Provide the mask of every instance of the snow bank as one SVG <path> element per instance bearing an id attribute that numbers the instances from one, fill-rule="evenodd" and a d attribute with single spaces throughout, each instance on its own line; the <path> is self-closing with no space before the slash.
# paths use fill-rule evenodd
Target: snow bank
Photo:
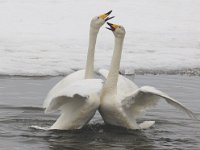
<path id="1" fill-rule="evenodd" d="M 125 40 L 123 54 L 121 64 L 122 68 L 128 68 L 140 70 L 177 70 L 189 68 L 200 68 L 200 8 L 200 0 L 112 0 L 108 1 L 104 0 L 74 0 L 42 0 L 38 1 L 32 0 L 0 0 L 0 16 L 1 20 L 0 27 L 0 75 L 23 75 L 34 76 L 57 75 L 67 74 L 75 69 L 84 68 L 87 50 L 89 25 L 90 21 L 93 16 L 101 14 L 112 9 L 116 18 L 111 22 L 121 24 L 125 27 L 127 32 Z M 113 50 L 113 35 L 103 27 L 99 34 L 96 48 L 95 63 L 96 68 L 104 67 L 108 68 L 109 66 Z"/>

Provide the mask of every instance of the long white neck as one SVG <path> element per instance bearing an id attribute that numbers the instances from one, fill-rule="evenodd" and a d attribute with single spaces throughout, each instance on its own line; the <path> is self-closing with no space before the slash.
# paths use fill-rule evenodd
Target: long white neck
<path id="1" fill-rule="evenodd" d="M 93 78 L 94 72 L 94 58 L 95 48 L 97 36 L 99 30 L 95 29 L 92 27 L 90 27 L 89 40 L 89 45 L 88 49 L 87 60 L 85 70 L 85 79 L 92 78 Z"/>
<path id="2" fill-rule="evenodd" d="M 118 77 L 120 65 L 121 56 L 123 44 L 124 37 L 115 37 L 115 43 L 114 50 L 112 58 L 111 65 L 107 79 L 104 86 L 104 90 L 111 92 L 112 91 L 116 91 L 117 87 Z"/>

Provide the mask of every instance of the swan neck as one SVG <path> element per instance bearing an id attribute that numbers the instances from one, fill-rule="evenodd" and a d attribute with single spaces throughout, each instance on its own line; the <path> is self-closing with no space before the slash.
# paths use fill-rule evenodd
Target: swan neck
<path id="1" fill-rule="evenodd" d="M 110 68 L 108 76 L 105 84 L 104 89 L 111 91 L 114 90 L 114 92 L 117 88 L 118 77 L 120 65 L 121 56 L 123 44 L 124 37 L 115 37 L 115 43 L 114 50 L 113 54 Z"/>
<path id="2" fill-rule="evenodd" d="M 94 58 L 95 48 L 97 36 L 99 30 L 95 29 L 92 27 L 90 27 L 89 38 L 89 44 L 87 56 L 86 66 L 85 69 L 86 67 L 85 72 L 85 79 L 93 78 L 94 74 Z"/>

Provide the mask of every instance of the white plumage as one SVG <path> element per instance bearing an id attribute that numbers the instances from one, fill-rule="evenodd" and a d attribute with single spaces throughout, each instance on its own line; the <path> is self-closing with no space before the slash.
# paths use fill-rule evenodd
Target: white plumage
<path id="1" fill-rule="evenodd" d="M 100 106 L 99 110 L 105 122 L 105 123 L 109 124 L 123 127 L 131 129 L 146 129 L 154 125 L 155 121 L 145 121 L 141 124 L 137 124 L 136 120 L 140 115 L 144 113 L 147 108 L 154 106 L 158 103 L 159 100 L 165 100 L 169 104 L 183 111 L 190 117 L 194 119 L 198 119 L 197 118 L 194 113 L 184 106 L 179 102 L 161 91 L 149 86 L 144 86 L 140 88 L 134 83 L 128 79 L 118 74 L 120 63 L 123 41 L 125 34 L 125 30 L 122 26 L 109 24 L 115 36 L 115 46 L 112 59 L 111 66 L 109 72 L 104 69 L 100 69 L 99 72 L 102 75 L 107 79 L 103 88 L 101 95 Z"/>
<path id="2" fill-rule="evenodd" d="M 86 69 L 84 70 L 80 70 L 71 74 L 67 76 L 59 82 L 51 89 L 46 98 L 43 105 L 46 109 L 45 112 L 49 112 L 57 110 L 61 110 L 61 114 L 57 121 L 49 129 L 60 129 L 64 130 L 73 129 L 78 129 L 82 127 L 92 118 L 99 106 L 100 101 L 100 97 L 99 93 L 102 87 L 102 80 L 98 79 L 93 79 L 94 69 L 94 55 L 97 35 L 101 26 L 108 20 L 113 18 L 107 16 L 113 11 L 109 11 L 108 13 L 95 17 L 91 21 L 90 25 L 88 55 L 87 54 Z"/>
<path id="3" fill-rule="evenodd" d="M 104 82 L 100 79 L 84 79 L 86 80 L 81 80 L 73 83 L 58 92 L 53 96 L 51 101 L 46 109 L 47 112 L 51 111 L 60 110 L 61 110 L 61 114 L 60 116 L 55 123 L 51 127 L 51 129 L 66 129 L 64 130 L 71 129 L 78 129 L 84 126 L 94 115 L 99 106 L 100 100 L 100 92 L 102 88 L 102 82 Z"/>
<path id="4" fill-rule="evenodd" d="M 60 81 L 51 89 L 47 95 L 47 96 L 44 101 L 43 106 L 43 107 L 47 109 L 44 111 L 48 112 L 49 110 L 47 111 L 48 108 L 50 103 L 51 103 L 53 97 L 59 92 L 65 88 L 72 83 L 77 81 L 85 79 L 84 78 L 85 70 L 81 70 L 77 71 L 67 76 Z"/>

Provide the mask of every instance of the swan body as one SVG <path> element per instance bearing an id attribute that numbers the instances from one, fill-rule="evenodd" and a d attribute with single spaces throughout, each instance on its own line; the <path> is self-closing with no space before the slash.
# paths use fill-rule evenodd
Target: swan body
<path id="1" fill-rule="evenodd" d="M 100 93 L 102 86 L 102 82 L 104 82 L 100 79 L 84 79 L 86 80 L 82 80 L 75 82 L 64 88 L 55 94 L 51 102 L 50 102 L 46 111 L 51 111 L 58 110 L 62 111 L 60 116 L 57 120 L 50 128 L 51 129 L 67 130 L 70 129 L 78 129 L 82 127 L 92 118 L 96 111 L 99 106 L 100 100 Z"/>
<path id="2" fill-rule="evenodd" d="M 89 43 L 88 52 L 85 70 L 80 70 L 73 73 L 67 76 L 59 82 L 51 89 L 43 103 L 43 107 L 46 108 L 45 112 L 50 112 L 54 111 L 59 110 L 61 111 L 61 115 L 57 120 L 49 129 L 60 129 L 64 130 L 73 129 L 78 129 L 87 123 L 92 117 L 98 108 L 99 104 L 100 95 L 98 94 L 101 90 L 102 80 L 96 80 L 92 79 L 94 71 L 94 54 L 97 36 L 99 30 L 104 23 L 108 20 L 114 18 L 107 16 L 113 11 L 109 11 L 109 12 L 99 16 L 95 17 L 91 20 L 90 26 L 89 39 Z"/>
<path id="3" fill-rule="evenodd" d="M 185 112 L 188 116 L 192 118 L 197 119 L 194 113 L 180 103 L 163 92 L 153 87 L 148 86 L 144 86 L 140 88 L 134 83 L 128 79 L 118 74 L 120 63 L 122 49 L 123 41 L 125 34 L 125 29 L 121 26 L 108 23 L 115 36 L 115 45 L 111 65 L 109 72 L 103 69 L 100 69 L 99 72 L 102 75 L 107 79 L 103 87 L 101 95 L 99 112 L 102 116 L 105 123 L 130 129 L 146 129 L 150 127 L 155 124 L 155 121 L 145 121 L 139 124 L 135 121 L 140 115 L 144 113 L 147 108 L 154 106 L 157 104 L 159 100 L 165 100 L 169 104 Z"/>

